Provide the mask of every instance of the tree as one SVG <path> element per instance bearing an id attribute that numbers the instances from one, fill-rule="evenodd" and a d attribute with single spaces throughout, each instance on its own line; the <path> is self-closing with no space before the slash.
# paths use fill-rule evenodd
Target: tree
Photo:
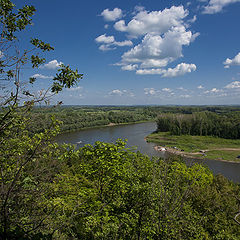
<path id="1" fill-rule="evenodd" d="M 37 68 L 46 61 L 40 53 L 54 50 L 54 48 L 47 43 L 35 38 L 30 39 L 30 49 L 22 49 L 18 36 L 24 32 L 22 31 L 32 23 L 32 17 L 36 11 L 34 7 L 30 5 L 26 5 L 17 10 L 15 5 L 9 0 L 0 0 L 0 25 L 1 29 L 0 44 L 0 82 L 1 86 L 0 107 L 0 178 L 1 182 L 0 193 L 0 207 L 1 211 L 0 218 L 0 233 L 1 239 L 18 239 L 22 238 L 26 239 L 40 233 L 39 229 L 43 228 L 47 221 L 48 216 L 54 211 L 54 206 L 45 204 L 45 199 L 51 196 L 49 189 L 49 184 L 60 170 L 62 166 L 58 160 L 61 149 L 56 144 L 51 144 L 50 140 L 58 131 L 58 122 L 52 119 L 52 125 L 43 132 L 30 136 L 26 126 L 28 121 L 26 112 L 37 102 L 47 101 L 51 96 L 60 92 L 65 88 L 69 88 L 75 85 L 83 76 L 76 70 L 72 70 L 69 66 L 61 65 L 56 75 L 53 79 L 53 83 L 42 94 L 38 95 L 31 92 L 26 84 L 20 77 L 20 73 L 24 65 L 30 65 L 34 68 Z M 32 77 L 28 80 L 28 84 L 32 85 L 37 80 Z"/>
<path id="2" fill-rule="evenodd" d="M 11 115 L 19 105 L 20 100 L 23 102 L 25 107 L 31 107 L 34 103 L 47 100 L 54 94 L 60 92 L 64 88 L 69 88 L 76 84 L 83 75 L 78 73 L 78 70 L 72 70 L 69 66 L 61 65 L 56 75 L 53 79 L 52 85 L 45 91 L 38 95 L 34 93 L 30 92 L 23 80 L 20 79 L 20 73 L 24 65 L 30 65 L 34 68 L 38 68 L 41 64 L 45 63 L 46 59 L 40 56 L 40 52 L 46 52 L 54 50 L 54 49 L 51 45 L 36 38 L 30 39 L 30 44 L 29 49 L 22 49 L 22 48 L 17 36 L 27 27 L 32 24 L 32 17 L 36 11 L 34 7 L 29 5 L 26 5 L 16 11 L 15 6 L 10 0 L 0 0 L 0 23 L 1 27 L 0 50 L 0 82 L 2 90 L 2 95 L 0 98 L 0 106 L 5 110 L 0 119 L 0 132 L 10 124 L 12 119 Z M 37 78 L 31 77 L 29 80 L 29 85 L 34 84 Z M 9 86 L 14 87 L 12 91 Z"/>
<path id="3" fill-rule="evenodd" d="M 0 238 L 4 240 L 9 239 L 183 239 L 237 239 L 240 233 L 233 220 L 233 215 L 238 210 L 237 201 L 239 197 L 239 186 L 230 183 L 225 179 L 220 177 L 215 179 L 210 171 L 198 164 L 188 167 L 179 159 L 151 159 L 147 156 L 125 147 L 125 141 L 119 140 L 114 144 L 97 142 L 93 145 L 88 145 L 77 150 L 71 145 L 60 146 L 50 140 L 59 132 L 58 121 L 52 118 L 50 126 L 43 131 L 36 133 L 31 133 L 27 130 L 28 120 L 27 111 L 37 102 L 47 100 L 49 90 L 55 95 L 64 88 L 73 86 L 82 76 L 68 66 L 61 66 L 49 89 L 41 96 L 37 97 L 23 86 L 19 74 L 23 65 L 29 63 L 36 68 L 46 60 L 38 55 L 29 55 L 36 49 L 43 51 L 54 50 L 51 46 L 37 39 L 31 39 L 33 49 L 14 52 L 15 44 L 18 43 L 16 33 L 21 31 L 30 24 L 35 8 L 31 6 L 25 6 L 17 11 L 10 0 L 0 0 L 0 18 L 2 30 L 0 46 L 1 50 L 0 70 L 2 87 L 6 81 L 16 88 L 11 91 L 5 91 L 2 97 L 0 120 Z M 175 118 L 171 116 L 171 124 L 167 124 L 168 118 L 164 119 L 165 128 L 172 128 Z M 117 120 L 121 117 L 125 121 L 132 120 L 127 113 L 122 116 L 116 115 Z M 29 84 L 34 84 L 35 79 L 30 77 Z M 22 97 L 26 101 L 21 103 Z M 237 214 L 235 220 L 239 221 Z M 206 192 L 208 197 L 203 197 Z M 231 203 L 228 207 L 227 202 Z"/>
<path id="4" fill-rule="evenodd" d="M 98 142 L 93 145 L 88 145 L 67 155 L 70 168 L 66 172 L 59 174 L 55 181 L 54 191 L 56 192 L 56 197 L 51 200 L 59 209 L 58 212 L 57 223 L 65 222 L 65 226 L 63 231 L 61 231 L 61 237 L 81 239 L 204 239 L 207 234 L 203 226 L 198 224 L 201 217 L 195 210 L 191 203 L 191 199 L 193 190 L 198 189 L 204 191 L 205 187 L 212 183 L 213 175 L 206 169 L 200 165 L 196 164 L 189 168 L 182 162 L 177 159 L 167 161 L 156 159 L 151 161 L 149 157 L 126 148 L 123 141 L 119 140 L 114 144 Z M 70 219 L 73 210 L 77 214 Z"/>

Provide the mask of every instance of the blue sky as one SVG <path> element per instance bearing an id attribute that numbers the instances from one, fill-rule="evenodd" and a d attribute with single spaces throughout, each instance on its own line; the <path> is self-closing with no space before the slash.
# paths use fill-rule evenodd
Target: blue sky
<path id="1" fill-rule="evenodd" d="M 86 1 L 70 0 L 66 1 L 60 0 L 43 1 L 32 0 L 31 3 L 38 9 L 33 19 L 34 25 L 26 30 L 22 40 L 26 41 L 30 37 L 37 37 L 54 46 L 56 50 L 46 55 L 47 63 L 39 69 L 25 68 L 22 73 L 23 79 L 33 76 L 37 76 L 37 82 L 33 90 L 38 91 L 47 87 L 55 73 L 60 62 L 70 65 L 74 68 L 78 68 L 85 76 L 76 87 L 70 90 L 65 90 L 53 100 L 63 100 L 64 104 L 99 104 L 115 105 L 126 104 L 130 105 L 141 104 L 182 104 L 186 105 L 199 104 L 240 104 L 240 33 L 239 29 L 240 15 L 240 0 L 213 0 L 207 1 L 201 0 L 187 1 L 145 0 L 139 1 L 135 0 L 125 1 L 116 0 Z"/>

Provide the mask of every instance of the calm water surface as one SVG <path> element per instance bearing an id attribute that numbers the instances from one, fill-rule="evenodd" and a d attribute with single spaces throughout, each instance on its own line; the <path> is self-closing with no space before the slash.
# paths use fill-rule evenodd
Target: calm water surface
<path id="1" fill-rule="evenodd" d="M 93 144 L 97 141 L 109 142 L 113 143 L 119 138 L 124 139 L 128 139 L 127 146 L 129 147 L 136 146 L 139 151 L 150 156 L 158 156 L 165 157 L 164 153 L 155 151 L 154 149 L 155 143 L 147 143 L 144 139 L 146 136 L 156 130 L 156 123 L 152 122 L 148 122 L 144 123 L 132 124 L 127 125 L 115 126 L 98 128 L 92 129 L 88 129 L 59 135 L 56 140 L 59 143 L 69 143 L 76 144 L 79 148 L 87 144 Z M 188 163 L 193 161 L 205 164 L 212 170 L 214 174 L 222 173 L 226 177 L 236 182 L 240 182 L 240 163 L 230 163 L 213 160 L 186 160 Z"/>

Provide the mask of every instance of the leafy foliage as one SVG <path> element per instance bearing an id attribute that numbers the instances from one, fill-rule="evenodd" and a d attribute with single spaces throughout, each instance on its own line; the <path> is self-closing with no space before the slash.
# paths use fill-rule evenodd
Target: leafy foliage
<path id="1" fill-rule="evenodd" d="M 58 145 L 51 140 L 59 133 L 59 122 L 52 118 L 48 126 L 42 131 L 28 132 L 29 119 L 27 112 L 32 110 L 34 103 L 46 100 L 45 96 L 38 99 L 27 89 L 22 89 L 19 75 L 22 65 L 30 63 L 36 68 L 46 60 L 37 55 L 27 56 L 31 51 L 24 50 L 21 56 L 18 51 L 11 56 L 7 56 L 5 51 L 17 38 L 16 33 L 22 30 L 30 24 L 35 8 L 27 5 L 17 10 L 11 0 L 0 0 L 0 21 L 2 29 L 0 45 L 0 54 L 4 55 L 0 62 L 1 81 L 12 81 L 15 90 L 6 93 L 2 100 L 0 118 L 0 238 L 4 240 L 11 239 L 238 239 L 240 232 L 240 228 L 233 220 L 234 215 L 238 209 L 239 185 L 234 184 L 222 177 L 214 177 L 209 170 L 198 164 L 188 167 L 180 159 L 152 159 L 132 149 L 126 149 L 124 141 L 118 140 L 115 144 L 96 142 L 94 146 L 88 145 L 77 150 L 71 145 Z M 73 71 L 69 66 L 62 65 L 57 74 L 51 87 L 52 93 L 57 93 L 63 89 L 72 87 L 82 76 L 77 70 Z M 51 46 L 37 39 L 32 39 L 33 50 L 38 49 L 45 51 L 54 50 Z M 129 113 L 109 113 L 109 120 L 119 122 L 119 119 L 132 119 Z M 32 98 L 23 105 L 19 105 L 19 100 L 20 93 Z M 153 116 L 157 113 L 147 107 L 147 116 Z M 31 78 L 30 83 L 34 84 L 35 79 Z"/>
<path id="2" fill-rule="evenodd" d="M 52 95 L 62 91 L 63 88 L 69 88 L 75 85 L 81 79 L 83 75 L 78 73 L 78 70 L 72 70 L 69 66 L 61 65 L 55 77 L 54 77 L 52 85 L 42 93 L 39 94 L 31 90 L 25 82 L 20 78 L 21 74 L 20 73 L 24 65 L 30 65 L 34 68 L 38 68 L 41 64 L 45 63 L 46 59 L 40 55 L 43 52 L 54 50 L 54 49 L 50 44 L 36 38 L 30 39 L 29 49 L 22 49 L 21 43 L 18 38 L 20 32 L 32 24 L 32 17 L 37 9 L 30 5 L 26 5 L 21 8 L 16 9 L 14 4 L 9 0 L 0 0 L 0 25 L 1 29 L 0 46 L 0 85 L 1 89 L 0 104 L 0 108 L 7 108 L 7 109 L 0 119 L 0 131 L 7 127 L 11 121 L 13 112 L 20 107 L 19 105 L 24 102 L 26 108 L 32 107 L 36 103 L 49 100 Z M 31 77 L 28 83 L 33 84 L 36 80 L 36 78 Z M 51 94 L 48 92 L 51 88 Z"/>
<path id="3" fill-rule="evenodd" d="M 48 107 L 35 107 L 29 114 L 30 119 L 31 117 L 31 122 L 29 122 L 28 129 L 31 133 L 41 132 L 48 127 L 51 123 L 49 120 L 52 115 L 62 122 L 61 127 L 61 132 L 72 131 L 88 127 L 103 126 L 103 125 L 125 123 L 132 123 L 136 122 L 154 120 L 153 113 L 157 116 L 157 110 L 152 109 L 152 112 L 146 112 L 147 107 L 99 107 L 97 108 L 93 106 L 85 107 L 87 106 L 82 107 L 78 106 L 75 107 L 71 106 L 59 106 L 54 108 Z"/>
<path id="4" fill-rule="evenodd" d="M 83 75 L 78 73 L 78 70 L 73 71 L 69 66 L 66 66 L 62 64 L 61 65 L 59 70 L 58 68 L 58 72 L 60 72 L 55 75 L 57 76 L 53 78 L 54 82 L 52 87 L 51 90 L 53 93 L 57 93 L 61 91 L 64 87 L 66 88 L 70 88 L 76 84 L 76 79 L 82 79 Z"/>
<path id="5" fill-rule="evenodd" d="M 96 142 L 94 146 L 89 145 L 74 151 L 70 149 L 67 155 L 69 170 L 59 175 L 55 181 L 54 189 L 58 197 L 51 200 L 59 207 L 59 223 L 65 221 L 65 227 L 58 231 L 58 237 L 81 239 L 219 239 L 226 237 L 236 239 L 240 230 L 233 220 L 234 213 L 237 209 L 237 202 L 235 196 L 239 195 L 239 186 L 233 184 L 221 176 L 214 178 L 209 170 L 198 164 L 188 167 L 178 159 L 161 160 L 157 159 L 150 160 L 149 157 L 125 148 L 125 143 L 119 139 L 115 144 Z M 230 204 L 227 211 L 222 211 L 226 200 L 225 196 Z"/>
<path id="6" fill-rule="evenodd" d="M 239 112 L 234 113 L 220 114 L 213 113 L 209 112 L 199 112 L 201 113 L 185 114 L 163 114 L 159 115 L 157 122 L 158 127 L 157 131 L 162 132 L 169 132 L 173 135 L 188 135 L 211 136 L 215 136 L 223 138 L 236 139 L 240 139 L 240 131 Z"/>

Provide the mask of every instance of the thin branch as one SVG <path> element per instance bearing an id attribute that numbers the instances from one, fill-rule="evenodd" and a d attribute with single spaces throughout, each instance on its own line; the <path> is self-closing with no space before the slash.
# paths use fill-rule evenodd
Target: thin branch
<path id="1" fill-rule="evenodd" d="M 239 212 L 235 215 L 234 220 L 238 225 L 240 225 L 240 221 L 238 219 L 239 215 L 240 217 L 240 212 Z"/>

